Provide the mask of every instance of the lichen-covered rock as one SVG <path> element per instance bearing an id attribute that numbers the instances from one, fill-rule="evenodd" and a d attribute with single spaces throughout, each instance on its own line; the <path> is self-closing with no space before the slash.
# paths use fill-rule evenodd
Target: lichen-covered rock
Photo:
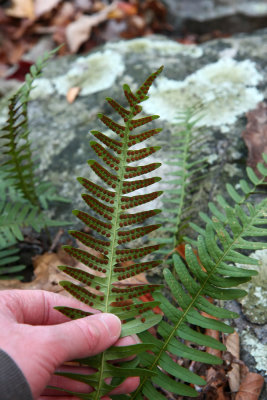
<path id="1" fill-rule="evenodd" d="M 106 130 L 96 117 L 100 111 L 117 118 L 105 101 L 105 97 L 110 96 L 121 102 L 125 101 L 122 91 L 122 83 L 128 83 L 135 90 L 153 70 L 164 64 L 165 68 L 162 76 L 152 88 L 150 100 L 144 103 L 144 111 L 163 116 L 156 124 L 164 128 L 163 133 L 150 141 L 151 145 L 160 144 L 163 149 L 152 158 L 151 162 L 160 159 L 163 163 L 160 173 L 164 178 L 168 169 L 164 164 L 164 160 L 174 156 L 172 149 L 173 142 L 172 134 L 176 129 L 177 113 L 187 107 L 201 102 L 204 114 L 198 125 L 198 134 L 204 136 L 204 145 L 199 156 L 207 156 L 209 176 L 200 186 L 193 198 L 195 207 L 204 211 L 207 204 L 218 192 L 224 191 L 224 183 L 234 178 L 234 183 L 243 176 L 246 150 L 241 135 L 245 125 L 245 113 L 266 97 L 265 50 L 267 30 L 250 36 L 242 35 L 228 39 L 213 41 L 200 46 L 190 45 L 183 45 L 160 36 L 109 43 L 81 57 L 66 57 L 50 62 L 42 78 L 36 82 L 30 106 L 30 125 L 33 144 L 37 150 L 40 179 L 49 179 L 57 186 L 60 194 L 70 198 L 75 207 L 82 207 L 83 203 L 80 197 L 81 188 L 76 179 L 77 175 L 89 177 L 90 171 L 85 161 L 95 156 L 89 145 L 90 129 Z M 68 90 L 74 86 L 80 87 L 80 92 L 74 103 L 68 104 L 66 97 Z M 72 206 L 65 206 L 58 209 L 58 213 L 68 219 Z M 3 121 L 4 110 L 2 109 L 0 120 Z M 155 207 L 161 206 L 159 199 Z M 196 150 L 200 152 L 198 144 Z"/>
<path id="2" fill-rule="evenodd" d="M 144 103 L 144 109 L 147 113 L 158 112 L 164 120 L 174 122 L 179 122 L 180 118 L 179 112 L 190 107 L 195 107 L 200 105 L 203 116 L 198 122 L 196 126 L 216 126 L 222 131 L 229 130 L 232 124 L 236 122 L 239 117 L 247 111 L 254 108 L 263 97 L 263 94 L 258 91 L 257 86 L 264 78 L 257 70 L 255 63 L 249 60 L 239 61 L 229 58 L 223 58 L 216 62 L 209 64 L 189 75 L 184 80 L 180 81 L 163 77 L 158 80 L 155 87 L 151 91 L 150 99 Z"/>
<path id="3" fill-rule="evenodd" d="M 239 287 L 247 291 L 247 296 L 238 300 L 242 306 L 243 312 L 248 319 L 252 322 L 256 324 L 263 324 L 267 323 L 267 261 L 267 250 L 258 250 L 249 256 L 256 259 L 261 263 L 257 269 L 258 275 L 254 276 L 250 281 L 244 284 Z M 243 268 L 251 269 L 251 266 L 247 265 L 238 265 Z"/>
<path id="4" fill-rule="evenodd" d="M 245 330 L 241 333 L 241 343 L 254 358 L 255 362 L 255 366 L 258 371 L 262 371 L 265 373 L 267 370 L 267 356 L 266 358 L 267 350 L 267 344 L 265 343 L 260 342 L 253 332 L 249 329 Z"/>
<path id="5" fill-rule="evenodd" d="M 204 145 L 199 156 L 207 156 L 209 176 L 199 187 L 192 200 L 196 209 L 204 211 L 208 201 L 212 200 L 217 193 L 224 191 L 224 183 L 234 179 L 234 183 L 243 176 L 245 159 L 245 146 L 241 138 L 241 134 L 245 126 L 245 113 L 266 97 L 266 65 L 265 61 L 267 30 L 250 36 L 242 35 L 228 39 L 213 41 L 200 46 L 180 44 L 174 41 L 159 36 L 109 43 L 81 57 L 66 57 L 50 62 L 43 75 L 35 84 L 29 109 L 31 134 L 33 144 L 39 157 L 38 167 L 41 179 L 49 179 L 57 186 L 60 194 L 71 199 L 74 207 L 82 207 L 83 203 L 80 197 L 81 188 L 76 179 L 77 175 L 89 177 L 90 171 L 85 161 L 95 156 L 89 145 L 90 129 L 106 130 L 96 117 L 100 111 L 117 118 L 105 101 L 105 97 L 110 96 L 123 103 L 122 84 L 127 83 L 135 90 L 153 70 L 164 64 L 165 68 L 163 74 L 151 89 L 149 101 L 143 103 L 145 112 L 161 115 L 162 119 L 155 123 L 164 128 L 163 133 L 150 140 L 150 145 L 161 144 L 162 151 L 151 158 L 151 162 L 159 160 L 164 163 L 159 175 L 164 178 L 168 170 L 163 161 L 175 155 L 172 150 L 173 143 L 172 134 L 177 128 L 176 123 L 179 112 L 189 106 L 201 103 L 203 116 L 198 125 L 198 134 L 204 136 Z M 73 86 L 80 87 L 80 92 L 74 103 L 68 104 L 66 97 L 68 90 Z M 57 212 L 68 219 L 72 206 L 61 206 Z M 0 121 L 3 123 L 7 108 L 3 107 L 0 111 Z M 160 207 L 160 198 L 154 207 Z M 200 153 L 199 144 L 195 149 Z"/>

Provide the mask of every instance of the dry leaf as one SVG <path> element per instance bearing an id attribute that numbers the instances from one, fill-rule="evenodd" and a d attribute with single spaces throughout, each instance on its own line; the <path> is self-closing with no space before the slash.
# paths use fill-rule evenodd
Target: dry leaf
<path id="1" fill-rule="evenodd" d="M 117 8 L 112 11 L 108 14 L 108 18 L 111 19 L 121 19 L 130 16 L 136 15 L 138 11 L 137 7 L 134 5 L 132 5 L 123 1 L 119 1 L 118 3 L 117 1 Z"/>
<path id="2" fill-rule="evenodd" d="M 246 130 L 243 131 L 242 136 L 248 148 L 248 157 L 247 164 L 254 169 L 255 173 L 260 176 L 256 166 L 258 162 L 262 162 L 262 153 L 267 153 L 267 103 L 261 102 L 256 109 L 247 113 L 247 117 L 248 121 L 247 123 Z"/>
<path id="3" fill-rule="evenodd" d="M 216 388 L 216 400 L 227 400 L 228 398 L 224 392 L 224 388 L 226 384 L 227 379 L 226 378 L 225 372 L 223 368 L 218 367 L 214 368 L 212 367 L 207 370 L 206 374 L 207 382 L 211 389 L 211 393 L 213 393 L 212 388 Z M 206 329 L 205 334 L 219 341 L 220 339 L 220 332 L 212 329 Z M 220 350 L 208 347 L 207 346 L 206 352 L 217 357 L 221 358 L 222 355 Z M 205 317 L 217 320 L 219 319 L 204 312 L 200 313 Z"/>
<path id="4" fill-rule="evenodd" d="M 240 345 L 239 336 L 237 332 L 228 335 L 226 339 L 226 344 L 225 342 L 228 351 L 237 359 L 239 359 L 240 355 Z M 240 384 L 240 368 L 238 364 L 234 363 L 232 363 L 232 369 L 228 374 L 228 380 L 230 388 L 232 392 L 237 392 L 239 388 Z"/>
<path id="5" fill-rule="evenodd" d="M 224 390 L 227 383 L 227 379 L 224 370 L 218 366 L 214 367 L 212 367 L 208 369 L 207 374 L 207 385 L 205 388 L 205 399 L 210 400 L 230 400 L 229 394 L 227 394 Z"/>
<path id="6" fill-rule="evenodd" d="M 17 18 L 25 18 L 34 19 L 35 15 L 34 11 L 34 7 L 33 0 L 12 0 L 12 6 L 6 10 L 6 15 Z"/>
<path id="7" fill-rule="evenodd" d="M 38 17 L 39 17 L 47 12 L 48 12 L 54 9 L 61 1 L 62 0 L 35 0 L 34 4 L 35 16 Z"/>
<path id="8" fill-rule="evenodd" d="M 80 87 L 76 86 L 71 88 L 70 88 L 67 93 L 66 98 L 69 104 L 73 103 L 78 95 L 81 89 Z"/>
<path id="9" fill-rule="evenodd" d="M 117 8 L 121 10 L 124 14 L 125 16 L 129 16 L 136 15 L 138 11 L 137 5 L 130 4 L 125 2 L 126 1 L 118 1 L 117 6 Z"/>
<path id="10" fill-rule="evenodd" d="M 240 388 L 236 396 L 235 400 L 258 400 L 260 394 L 264 383 L 264 378 L 259 374 L 255 373 L 251 373 L 249 372 L 241 383 Z"/>
<path id="11" fill-rule="evenodd" d="M 24 283 L 16 280 L 6 280 L 0 281 L 0 290 L 7 289 L 38 289 L 45 290 L 53 292 L 63 292 L 63 288 L 57 284 L 58 282 L 65 279 L 65 274 L 58 269 L 58 266 L 62 264 L 62 261 L 56 253 L 44 253 L 43 255 L 37 256 L 33 259 L 34 269 L 34 273 L 35 277 L 33 281 Z"/>
<path id="12" fill-rule="evenodd" d="M 114 11 L 117 5 L 115 1 L 109 6 L 105 7 L 104 9 L 97 13 L 89 16 L 87 15 L 82 15 L 75 21 L 69 24 L 66 29 L 66 35 L 67 43 L 71 53 L 75 53 L 84 42 L 88 40 L 91 34 L 92 28 L 107 20 L 110 12 Z"/>

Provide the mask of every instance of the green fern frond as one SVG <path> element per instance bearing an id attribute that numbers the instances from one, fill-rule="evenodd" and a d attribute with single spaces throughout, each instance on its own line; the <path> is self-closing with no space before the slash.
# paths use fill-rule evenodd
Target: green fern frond
<path id="1" fill-rule="evenodd" d="M 147 219 L 157 214 L 160 210 L 153 210 L 129 214 L 127 210 L 154 200 L 162 193 L 158 191 L 140 195 L 128 196 L 131 192 L 157 183 L 161 178 L 131 179 L 155 170 L 161 163 L 136 166 L 129 165 L 143 159 L 157 151 L 160 147 L 149 147 L 133 150 L 129 148 L 158 133 L 161 129 L 151 129 L 133 135 L 134 130 L 158 118 L 158 115 L 135 118 L 142 110 L 140 103 L 148 98 L 147 93 L 154 80 L 162 70 L 162 66 L 146 80 L 136 93 L 132 92 L 128 85 L 123 86 L 125 96 L 129 104 L 128 110 L 111 98 L 106 98 L 110 105 L 120 116 L 118 123 L 100 113 L 99 118 L 109 129 L 117 134 L 117 139 L 111 138 L 98 131 L 92 131 L 93 136 L 106 146 L 92 140 L 91 145 L 100 160 L 107 164 L 108 170 L 95 160 L 89 160 L 88 165 L 105 184 L 107 189 L 84 178 L 77 179 L 90 194 L 82 194 L 83 200 L 98 217 L 94 217 L 84 212 L 76 210 L 72 211 L 95 235 L 76 231 L 69 231 L 72 236 L 99 253 L 97 254 L 65 245 L 65 251 L 88 268 L 88 272 L 62 265 L 60 269 L 81 283 L 77 284 L 66 281 L 60 282 L 64 289 L 81 301 L 103 312 L 115 313 L 123 322 L 122 336 L 142 332 L 161 321 L 161 316 L 155 314 L 150 310 L 159 303 L 155 301 L 144 303 L 137 299 L 142 295 L 157 290 L 160 285 L 132 285 L 122 282 L 126 279 L 160 264 L 160 261 L 144 262 L 137 262 L 138 259 L 159 249 L 159 245 L 129 249 L 122 246 L 159 228 L 159 225 L 148 225 L 125 229 L 130 226 L 142 223 Z M 142 368 L 138 368 L 131 363 L 126 363 L 119 367 L 112 366 L 108 361 L 122 356 L 113 348 L 90 359 L 81 361 L 83 365 L 93 365 L 97 372 L 91 375 L 60 373 L 62 375 L 86 383 L 94 388 L 94 392 L 86 395 L 75 393 L 78 398 L 98 400 L 114 388 L 114 381 L 110 384 L 105 383 L 104 378 L 108 377 L 124 379 L 129 376 L 140 376 L 151 377 L 155 373 Z M 80 318 L 88 314 L 81 311 L 62 307 L 56 308 L 64 314 L 72 318 Z M 144 351 L 142 345 L 124 348 L 124 357 Z M 133 261 L 125 267 L 124 261 Z M 130 304 L 122 303 L 131 300 Z M 137 358 L 133 364 L 139 363 Z"/>
<path id="2" fill-rule="evenodd" d="M 206 383 L 200 377 L 175 363 L 172 356 L 180 357 L 205 363 L 221 364 L 222 360 L 208 353 L 187 346 L 184 341 L 189 341 L 195 344 L 225 351 L 225 346 L 220 342 L 193 329 L 192 326 L 212 329 L 227 333 L 234 332 L 232 327 L 212 317 L 220 319 L 227 318 L 235 318 L 239 315 L 209 302 L 207 297 L 220 300 L 230 300 L 245 296 L 247 292 L 243 290 L 232 288 L 242 283 L 249 281 L 252 276 L 257 274 L 255 270 L 243 269 L 232 264 L 237 263 L 243 263 L 251 265 L 257 265 L 258 261 L 244 254 L 242 250 L 251 251 L 266 248 L 266 241 L 255 241 L 255 237 L 267 237 L 266 223 L 267 207 L 267 198 L 254 205 L 247 201 L 248 193 L 255 193 L 257 186 L 263 184 L 267 175 L 267 169 L 263 164 L 259 164 L 258 169 L 263 176 L 259 179 L 253 171 L 248 168 L 248 177 L 253 182 L 251 186 L 243 181 L 240 186 L 244 194 L 243 197 L 231 188 L 229 191 L 235 203 L 232 207 L 220 198 L 225 210 L 218 213 L 217 208 L 210 208 L 216 212 L 211 218 L 205 219 L 207 223 L 206 228 L 201 230 L 197 243 L 197 256 L 190 245 L 186 245 L 185 262 L 176 253 L 173 257 L 175 277 L 168 268 L 164 270 L 165 280 L 176 302 L 176 306 L 160 293 L 155 293 L 154 298 L 160 302 L 160 306 L 169 322 L 161 321 L 158 326 L 158 339 L 147 332 L 143 333 L 139 336 L 144 343 L 154 343 L 153 352 L 143 353 L 139 356 L 141 365 L 158 374 L 149 379 L 143 378 L 137 391 L 131 396 L 131 400 L 141 398 L 143 393 L 149 400 L 162 399 L 161 389 L 184 396 L 198 396 L 197 392 L 186 384 L 176 381 L 176 377 L 184 382 L 199 385 Z M 202 315 L 201 311 L 207 313 L 211 318 Z M 263 155 L 266 163 L 267 156 Z"/>
<path id="3" fill-rule="evenodd" d="M 165 249 L 158 252 L 167 256 L 179 243 L 183 242 L 183 234 L 185 229 L 188 225 L 188 221 L 192 209 L 192 205 L 190 201 L 192 188 L 195 179 L 203 179 L 203 172 L 199 177 L 199 172 L 202 172 L 205 165 L 206 158 L 199 159 L 195 160 L 192 149 L 195 138 L 195 127 L 200 118 L 200 111 L 197 107 L 187 110 L 180 115 L 181 122 L 177 126 L 178 130 L 174 133 L 174 137 L 171 144 L 172 152 L 175 153 L 175 159 L 164 163 L 175 169 L 168 174 L 170 178 L 166 183 L 171 184 L 170 189 L 164 190 L 169 196 L 162 201 L 166 206 L 163 210 L 163 217 L 158 217 L 157 221 L 164 225 L 158 232 L 162 237 L 156 241 L 163 244 Z M 166 232 L 172 234 L 170 238 L 164 237 Z"/>
<path id="4" fill-rule="evenodd" d="M 39 232 L 46 227 L 69 225 L 69 221 L 64 221 L 52 220 L 45 215 L 38 207 L 34 206 L 26 199 L 13 187 L 11 179 L 7 178 L 5 172 L 1 170 L 0 175 L 0 248 L 12 245 L 17 241 L 23 240 L 23 229 L 29 227 Z M 44 196 L 44 200 L 50 200 L 54 193 L 53 189 L 49 198 L 46 197 L 49 192 L 46 187 Z M 38 192 L 39 198 L 43 201 L 43 195 Z"/>
<path id="5" fill-rule="evenodd" d="M 31 66 L 30 71 L 26 76 L 25 82 L 11 98 L 9 104 L 8 118 L 6 124 L 2 129 L 2 133 L 0 136 L 3 142 L 2 147 L 2 153 L 4 160 L 1 165 L 5 170 L 6 178 L 11 180 L 13 185 L 18 192 L 34 206 L 40 207 L 40 205 L 36 187 L 37 187 L 34 171 L 34 166 L 29 137 L 28 116 L 28 103 L 34 80 L 40 76 L 48 60 L 58 49 L 55 49 L 37 60 L 36 64 Z"/>
<path id="6" fill-rule="evenodd" d="M 10 276 L 11 273 L 13 279 L 17 279 L 20 280 L 24 277 L 20 275 L 13 275 L 25 269 L 26 267 L 27 266 L 23 265 L 16 264 L 19 259 L 18 253 L 20 249 L 12 247 L 5 249 L 1 249 L 1 245 L 0 248 L 0 280 L 8 279 L 12 278 Z"/>
<path id="7" fill-rule="evenodd" d="M 38 232 L 43 228 L 49 224 L 49 220 L 41 213 L 38 208 L 33 206 L 27 202 L 14 202 L 16 203 L 8 202 L 4 202 L 0 201 L 0 246 L 4 247 L 14 243 L 18 240 L 23 240 L 23 236 L 22 229 L 26 227 L 31 227 Z"/>

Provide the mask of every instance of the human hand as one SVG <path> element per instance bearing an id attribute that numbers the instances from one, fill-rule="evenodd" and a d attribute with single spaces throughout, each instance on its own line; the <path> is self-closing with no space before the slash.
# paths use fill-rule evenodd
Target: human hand
<path id="1" fill-rule="evenodd" d="M 58 386 L 71 391 L 88 393 L 91 389 L 86 385 L 63 377 L 52 375 L 57 369 L 64 370 L 69 367 L 60 367 L 65 361 L 93 356 L 105 350 L 112 345 L 128 345 L 138 343 L 134 337 L 130 337 L 119 339 L 121 328 L 121 322 L 117 317 L 111 314 L 100 313 L 80 319 L 71 321 L 52 307 L 59 306 L 78 308 L 88 311 L 89 307 L 78 301 L 61 295 L 40 290 L 6 290 L 0 292 L 0 348 L 6 352 L 16 363 L 22 371 L 30 386 L 34 399 L 45 400 L 53 399 L 62 400 L 75 399 L 61 392 L 45 389 L 46 385 Z M 139 377 L 128 378 L 111 393 L 116 394 L 129 393 L 138 387 Z M 83 367 L 83 372 L 94 372 L 88 368 Z M 107 400 L 110 398 L 105 396 L 102 400 Z"/>

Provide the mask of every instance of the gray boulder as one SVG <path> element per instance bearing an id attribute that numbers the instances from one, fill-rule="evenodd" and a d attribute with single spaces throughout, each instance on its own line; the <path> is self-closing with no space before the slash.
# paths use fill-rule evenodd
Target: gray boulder
<path id="1" fill-rule="evenodd" d="M 89 177 L 90 171 L 85 161 L 95 156 L 88 143 L 94 138 L 89 132 L 94 129 L 106 131 L 106 127 L 97 119 L 98 112 L 103 112 L 111 117 L 117 118 L 105 100 L 108 95 L 125 104 L 122 88 L 122 83 L 128 83 L 135 90 L 149 74 L 164 63 L 165 67 L 162 75 L 151 89 L 149 100 L 143 103 L 143 110 L 147 113 L 159 114 L 162 118 L 154 123 L 156 127 L 163 127 L 163 132 L 149 141 L 150 145 L 161 144 L 162 150 L 151 159 L 163 161 L 160 174 L 164 178 L 169 169 L 164 165 L 164 159 L 168 160 L 172 154 L 171 133 L 176 130 L 179 112 L 190 106 L 202 104 L 204 117 L 198 123 L 199 135 L 204 135 L 205 145 L 198 156 L 208 156 L 209 170 L 210 174 L 195 199 L 202 207 L 220 191 L 224 191 L 223 184 L 231 180 L 237 181 L 243 176 L 246 150 L 241 135 L 246 123 L 245 113 L 253 108 L 266 97 L 265 53 L 267 30 L 250 36 L 242 35 L 229 39 L 212 41 L 201 46 L 182 45 L 162 37 L 144 38 L 107 44 L 82 57 L 68 57 L 59 59 L 50 63 L 45 71 L 43 78 L 36 82 L 36 88 L 31 95 L 33 99 L 30 105 L 30 123 L 33 143 L 36 147 L 39 158 L 39 170 L 41 179 L 48 179 L 58 186 L 59 193 L 70 198 L 76 208 L 82 205 L 79 195 L 81 188 L 75 177 L 80 176 Z M 66 97 L 68 90 L 74 87 L 80 87 L 80 92 L 74 103 L 68 104 Z M 71 207 L 64 206 L 63 213 L 65 218 Z"/>

